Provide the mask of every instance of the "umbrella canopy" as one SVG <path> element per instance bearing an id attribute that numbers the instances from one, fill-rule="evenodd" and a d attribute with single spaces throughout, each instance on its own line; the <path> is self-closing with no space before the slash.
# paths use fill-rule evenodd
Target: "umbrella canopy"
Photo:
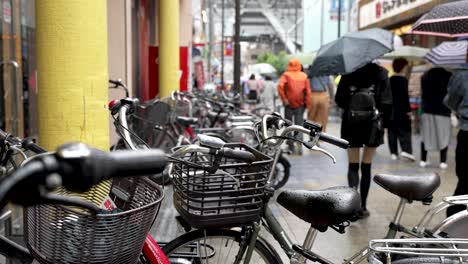
<path id="1" fill-rule="evenodd" d="M 259 64 L 254 64 L 249 67 L 249 72 L 259 74 L 274 74 L 277 72 L 275 68 L 271 65 L 266 63 L 257 63 Z"/>
<path id="2" fill-rule="evenodd" d="M 427 61 L 435 65 L 445 67 L 451 67 L 458 66 L 467 62 L 466 60 L 467 54 L 468 45 L 468 41 L 448 41 L 442 43 L 438 46 L 432 49 L 425 57 Z"/>
<path id="3" fill-rule="evenodd" d="M 370 62 L 393 50 L 393 35 L 391 32 L 381 29 L 374 28 L 361 31 L 348 33 L 341 38 L 325 45 L 321 47 L 313 64 L 310 70 L 310 75 L 315 76 L 334 75 L 350 73 Z"/>
<path id="4" fill-rule="evenodd" d="M 389 53 L 385 54 L 382 58 L 383 59 L 393 60 L 394 59 L 403 57 L 404 58 L 411 61 L 415 61 L 424 60 L 425 55 L 429 52 L 429 49 L 419 47 L 411 46 L 402 46 L 400 47 L 396 47 L 395 50 Z"/>
<path id="5" fill-rule="evenodd" d="M 433 35 L 437 36 L 452 37 L 468 36 L 468 0 L 464 0 L 462 1 L 452 2 L 436 6 L 429 12 L 420 18 L 413 26 L 412 33 L 417 34 Z"/>
<path id="6" fill-rule="evenodd" d="M 310 65 L 312 64 L 316 57 L 317 53 L 318 52 L 306 52 L 302 53 L 298 53 L 294 54 L 288 56 L 288 60 L 292 59 L 296 59 L 300 61 L 301 64 Z"/>

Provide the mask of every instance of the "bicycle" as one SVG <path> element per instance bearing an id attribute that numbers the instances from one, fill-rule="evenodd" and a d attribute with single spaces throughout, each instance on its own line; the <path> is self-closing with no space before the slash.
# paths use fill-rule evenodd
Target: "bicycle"
<path id="1" fill-rule="evenodd" d="M 164 246 L 163 250 L 170 259 L 173 254 L 185 254 L 192 253 L 195 249 L 200 253 L 187 258 L 192 263 L 220 263 L 219 259 L 223 258 L 222 263 L 281 263 L 281 259 L 274 248 L 258 234 L 261 226 L 264 226 L 267 231 L 272 234 L 292 263 L 304 263 L 308 260 L 321 263 L 332 263 L 323 257 L 310 251 L 318 232 L 324 232 L 330 228 L 338 232 L 343 233 L 351 220 L 360 208 L 360 200 L 356 190 L 345 187 L 338 187 L 317 191 L 284 191 L 277 198 L 278 203 L 298 217 L 311 224 L 302 246 L 293 243 L 272 213 L 268 203 L 274 192 L 269 178 L 266 195 L 261 211 L 260 220 L 242 224 L 234 228 L 228 225 L 224 230 L 218 226 L 198 227 L 202 229 L 188 232 Z M 347 148 L 347 142 L 321 132 L 321 126 L 310 122 L 305 122 L 303 126 L 287 126 L 279 136 L 275 134 L 269 138 L 268 144 L 273 147 L 279 147 L 290 133 L 297 132 L 309 135 L 312 140 L 303 144 L 307 147 L 319 151 L 327 155 L 335 161 L 334 157 L 325 150 L 316 147 L 316 141 L 321 140 L 343 148 Z M 432 244 L 440 243 L 437 248 L 425 248 L 450 257 L 466 257 L 467 253 L 462 249 L 453 249 L 464 254 L 450 255 L 442 245 L 446 243 L 456 246 L 456 241 L 461 241 L 464 245 L 467 240 L 459 239 L 451 240 L 438 238 L 437 241 L 431 240 Z M 268 128 L 282 128 L 286 122 L 277 116 L 265 116 L 263 120 L 263 133 L 268 136 Z M 365 251 L 361 252 L 344 263 L 357 263 L 365 260 L 376 252 L 375 248 L 370 247 Z M 430 192 L 430 188 L 426 188 L 423 192 Z M 424 239 L 419 242 L 427 245 Z M 415 260 L 424 261 L 422 257 Z M 185 192 L 179 195 L 190 195 Z M 253 250 L 256 254 L 252 257 Z M 386 240 L 389 244 L 392 240 Z M 231 241 L 228 245 L 225 241 Z"/>
<path id="2" fill-rule="evenodd" d="M 133 196 L 114 200 L 126 202 L 127 211 L 104 213 L 102 209 L 92 202 L 92 196 L 101 194 L 87 193 L 87 199 L 79 199 L 64 189 L 79 192 L 85 191 L 101 181 L 121 177 L 140 176 L 164 170 L 167 158 L 160 150 L 151 150 L 135 152 L 114 152 L 108 153 L 93 149 L 79 143 L 62 145 L 52 154 L 41 154 L 28 159 L 19 167 L 0 180 L 0 193 L 1 209 L 9 201 L 22 206 L 29 207 L 25 211 L 25 236 L 29 250 L 0 235 L 0 250 L 2 254 L 25 263 L 30 263 L 34 258 L 42 263 L 94 263 L 98 262 L 129 263 L 135 262 L 140 256 L 148 230 L 162 199 L 162 189 L 144 178 L 134 180 Z M 129 180 L 116 180 L 113 185 L 114 192 L 122 195 L 127 194 Z M 123 227 L 112 232 L 121 218 L 128 220 L 127 225 L 136 219 L 143 222 L 133 222 L 139 225 L 125 231 Z M 13 146 L 19 141 L 0 130 L 0 138 Z M 128 237 L 128 243 L 136 248 L 124 250 L 120 244 L 118 237 Z M 100 246 L 95 245 L 90 237 L 98 236 L 101 242 L 106 241 Z M 29 149 L 44 150 L 31 142 Z"/>

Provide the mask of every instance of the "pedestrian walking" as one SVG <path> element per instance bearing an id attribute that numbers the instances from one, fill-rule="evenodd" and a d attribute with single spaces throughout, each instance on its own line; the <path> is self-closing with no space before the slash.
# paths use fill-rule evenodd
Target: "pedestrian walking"
<path id="1" fill-rule="evenodd" d="M 342 118 L 341 137 L 349 141 L 350 145 L 348 152 L 349 163 L 348 172 L 348 182 L 349 186 L 360 190 L 362 208 L 358 215 L 359 218 L 364 218 L 370 215 L 367 209 L 367 198 L 371 182 L 371 166 L 375 152 L 377 147 L 383 143 L 383 122 L 388 120 L 388 116 L 391 111 L 392 98 L 387 71 L 383 68 L 373 63 L 369 63 L 363 67 L 349 74 L 342 76 L 337 89 L 335 100 L 338 106 L 344 110 Z M 361 157 L 361 150 L 364 146 L 363 152 Z M 361 170 L 361 177 L 359 177 L 359 170 Z"/>
<path id="2" fill-rule="evenodd" d="M 257 80 L 256 79 L 255 74 L 251 74 L 250 78 L 249 79 L 246 83 L 249 92 L 248 95 L 248 99 L 252 101 L 258 102 L 258 96 L 261 91 L 261 87 L 262 89 L 260 82 Z"/>
<path id="3" fill-rule="evenodd" d="M 334 86 L 333 81 L 330 76 L 313 77 L 309 75 L 310 81 L 311 91 L 311 104 L 308 110 L 308 120 L 318 123 L 322 125 L 323 131 L 326 131 L 328 120 L 328 113 L 330 102 L 330 95 L 333 94 Z"/>
<path id="4" fill-rule="evenodd" d="M 413 154 L 412 144 L 411 117 L 411 110 L 409 98 L 408 84 L 408 80 L 404 75 L 404 70 L 408 64 L 407 60 L 403 58 L 398 58 L 393 61 L 392 66 L 395 73 L 390 79 L 390 85 L 392 92 L 393 104 L 392 115 L 388 127 L 388 142 L 392 160 L 397 160 L 399 155 L 398 152 L 398 142 L 402 150 L 400 156 L 411 161 L 415 161 L 415 158 Z"/>
<path id="5" fill-rule="evenodd" d="M 455 190 L 454 195 L 463 195 L 468 194 L 468 165 L 467 161 L 468 153 L 468 69 L 460 70 L 454 73 L 448 85 L 448 93 L 445 99 L 445 104 L 457 114 L 459 121 L 459 131 L 457 137 L 456 158 L 455 156 L 456 168 L 456 173 L 458 178 L 458 182 Z M 466 209 L 465 205 L 450 206 L 447 211 L 447 215 L 449 216 Z"/>
<path id="6" fill-rule="evenodd" d="M 307 75 L 301 71 L 301 65 L 299 60 L 293 59 L 289 61 L 288 70 L 280 78 L 278 86 L 278 92 L 285 108 L 285 118 L 294 122 L 294 124 L 302 125 L 304 118 L 304 111 L 310 107 L 310 99 L 311 95 L 310 84 Z M 294 141 L 288 139 L 288 145 L 291 151 L 295 152 L 297 154 L 301 155 L 302 145 L 299 143 L 297 149 L 294 148 Z M 302 133 L 301 135 L 296 134 L 295 137 L 302 137 Z"/>
<path id="7" fill-rule="evenodd" d="M 452 74 L 443 68 L 437 67 L 426 71 L 421 78 L 422 103 L 421 132 L 421 157 L 420 166 L 425 167 L 429 165 L 427 159 L 428 151 L 440 151 L 440 168 L 445 169 L 448 167 L 447 162 L 447 158 L 448 148 L 451 136 L 451 130 L 450 109 L 446 107 L 443 101 L 447 94 L 447 87 Z"/>
<path id="8" fill-rule="evenodd" d="M 272 112 L 276 111 L 276 100 L 278 92 L 275 84 L 270 76 L 265 76 L 265 80 L 263 85 L 263 89 L 260 96 L 260 100 L 263 107 L 267 108 L 268 110 Z"/>

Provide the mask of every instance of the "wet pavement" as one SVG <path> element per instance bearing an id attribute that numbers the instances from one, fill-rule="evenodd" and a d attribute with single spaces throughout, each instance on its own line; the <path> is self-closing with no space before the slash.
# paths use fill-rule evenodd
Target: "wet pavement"
<path id="1" fill-rule="evenodd" d="M 368 208 L 371 214 L 369 218 L 353 223 L 346 230 L 346 234 L 340 234 L 331 229 L 324 233 L 319 233 L 313 248 L 314 251 L 336 263 L 342 262 L 367 245 L 369 240 L 383 238 L 386 234 L 388 225 L 393 218 L 400 199 L 372 182 L 368 200 Z M 322 146 L 336 156 L 338 162 L 334 164 L 328 157 L 318 153 L 313 153 L 307 150 L 303 156 L 290 156 L 289 159 L 292 165 L 290 179 L 284 189 L 292 189 L 315 190 L 336 186 L 347 186 L 347 152 L 330 145 L 322 144 Z M 449 168 L 444 170 L 438 169 L 438 153 L 430 153 L 429 158 L 433 165 L 423 169 L 418 166 L 419 158 L 416 163 L 403 160 L 391 161 L 387 144 L 379 147 L 374 161 L 372 171 L 373 175 L 381 173 L 404 175 L 422 175 L 434 172 L 439 173 L 441 177 L 441 185 L 434 195 L 433 206 L 444 197 L 452 194 L 456 184 L 456 176 L 454 171 L 455 140 L 454 136 L 449 150 L 448 161 Z M 162 206 L 156 223 L 153 227 L 151 233 L 156 236 L 157 241 L 169 241 L 183 232 L 175 220 L 176 212 L 172 205 L 172 190 L 169 185 L 166 189 L 166 198 Z M 308 229 L 308 224 L 296 217 L 280 206 L 272 199 L 271 206 L 274 213 L 287 233 L 297 243 L 301 245 Z M 419 202 L 415 202 L 407 206 L 401 223 L 409 228 L 415 226 L 429 207 Z M 288 263 L 285 254 L 280 250 L 279 246 L 264 229 L 261 234 L 280 252 L 284 263 Z M 339 123 L 335 121 L 329 125 L 329 133 L 339 136 Z M 418 135 L 413 135 L 413 144 L 416 156 L 418 159 L 420 139 Z M 433 221 L 442 221 L 445 212 Z"/>

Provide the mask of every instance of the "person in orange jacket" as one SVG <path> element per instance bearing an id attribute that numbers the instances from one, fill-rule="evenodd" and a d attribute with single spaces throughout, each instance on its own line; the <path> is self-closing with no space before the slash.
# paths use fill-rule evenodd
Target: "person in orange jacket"
<path id="1" fill-rule="evenodd" d="M 309 109 L 311 102 L 311 91 L 308 77 L 305 73 L 301 71 L 301 65 L 298 59 L 290 59 L 288 69 L 280 78 L 278 86 L 278 92 L 285 108 L 285 118 L 291 120 L 294 124 L 303 125 L 305 109 Z M 299 149 L 295 150 L 293 141 L 289 139 L 288 144 L 290 150 L 298 154 L 302 154 L 300 144 L 299 145 Z"/>

